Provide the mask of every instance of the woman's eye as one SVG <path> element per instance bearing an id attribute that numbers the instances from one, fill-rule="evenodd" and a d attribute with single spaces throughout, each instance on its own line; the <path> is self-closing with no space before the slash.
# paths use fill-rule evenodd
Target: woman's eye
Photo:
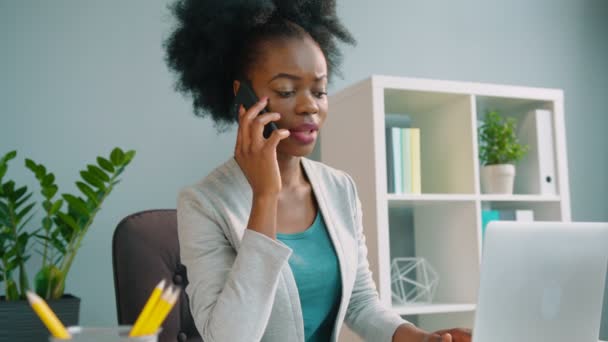
<path id="1" fill-rule="evenodd" d="M 314 95 L 319 98 L 321 98 L 327 95 L 327 92 L 315 92 Z"/>
<path id="2" fill-rule="evenodd" d="M 287 98 L 296 93 L 294 92 L 296 91 L 277 91 L 277 93 L 280 97 L 285 98 Z"/>

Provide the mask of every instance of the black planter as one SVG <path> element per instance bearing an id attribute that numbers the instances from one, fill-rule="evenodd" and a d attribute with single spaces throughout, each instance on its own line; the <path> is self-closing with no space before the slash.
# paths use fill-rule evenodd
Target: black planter
<path id="1" fill-rule="evenodd" d="M 44 342 L 48 340 L 50 334 L 48 330 L 30 306 L 27 300 L 12 301 L 7 302 L 4 296 L 0 296 L 0 342 L 12 342 L 16 341 L 23 342 Z M 65 326 L 78 325 L 79 317 L 80 298 L 67 294 L 58 300 L 47 300 L 48 304 Z"/>

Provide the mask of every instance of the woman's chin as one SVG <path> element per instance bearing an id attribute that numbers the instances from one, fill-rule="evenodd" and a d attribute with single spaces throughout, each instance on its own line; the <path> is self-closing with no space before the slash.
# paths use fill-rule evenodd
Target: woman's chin
<path id="1" fill-rule="evenodd" d="M 280 148 L 280 144 L 277 149 L 277 153 L 284 155 L 296 157 L 306 157 L 310 155 L 314 150 L 316 144 L 315 143 L 311 143 L 311 144 L 300 146 L 284 146 L 284 148 Z"/>

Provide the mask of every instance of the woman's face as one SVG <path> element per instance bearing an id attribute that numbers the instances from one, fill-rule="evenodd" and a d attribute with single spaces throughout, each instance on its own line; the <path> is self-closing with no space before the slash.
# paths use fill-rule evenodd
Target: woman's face
<path id="1" fill-rule="evenodd" d="M 264 42 L 261 47 L 263 52 L 249 72 L 249 77 L 255 92 L 260 97 L 269 96 L 268 110 L 272 112 L 277 112 L 281 114 L 280 120 L 275 122 L 278 128 L 290 130 L 290 136 L 282 140 L 277 147 L 277 153 L 292 156 L 306 156 L 313 151 L 318 135 L 318 131 L 326 119 L 328 107 L 327 93 L 327 67 L 324 54 L 313 39 L 308 36 L 304 38 L 280 39 Z"/>

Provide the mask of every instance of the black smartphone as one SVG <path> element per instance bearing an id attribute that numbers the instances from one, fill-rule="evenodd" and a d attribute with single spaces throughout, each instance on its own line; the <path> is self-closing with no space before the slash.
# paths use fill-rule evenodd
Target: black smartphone
<path id="1" fill-rule="evenodd" d="M 256 103 L 260 101 L 259 100 L 253 90 L 252 87 L 248 81 L 240 81 L 240 85 L 234 100 L 233 109 L 238 123 L 238 113 L 240 105 L 243 105 L 247 110 Z M 263 131 L 263 135 L 265 139 L 268 139 L 273 131 L 278 129 L 274 122 L 269 122 L 271 123 L 266 124 Z M 261 114 L 268 112 L 267 107 L 258 113 Z"/>

